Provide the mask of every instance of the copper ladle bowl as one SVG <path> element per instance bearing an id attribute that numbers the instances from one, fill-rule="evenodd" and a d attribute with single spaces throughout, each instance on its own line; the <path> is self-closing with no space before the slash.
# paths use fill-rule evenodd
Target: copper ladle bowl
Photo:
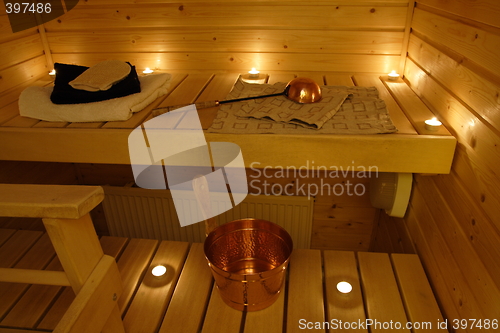
<path id="1" fill-rule="evenodd" d="M 290 81 L 287 85 L 285 89 L 285 94 L 287 98 L 298 103 L 304 104 L 313 103 L 320 101 L 322 97 L 321 89 L 319 85 L 313 80 L 308 78 L 303 77 L 299 77 Z"/>

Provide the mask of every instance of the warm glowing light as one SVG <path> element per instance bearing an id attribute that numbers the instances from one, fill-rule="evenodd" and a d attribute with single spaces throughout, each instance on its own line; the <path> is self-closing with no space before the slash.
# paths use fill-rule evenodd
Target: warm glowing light
<path id="1" fill-rule="evenodd" d="M 425 120 L 425 128 L 428 130 L 433 131 L 437 131 L 442 124 L 436 117 L 434 117 L 431 119 Z"/>
<path id="2" fill-rule="evenodd" d="M 345 281 L 342 281 L 337 284 L 337 289 L 342 293 L 348 293 L 352 291 L 352 285 L 349 283 Z"/>
<path id="3" fill-rule="evenodd" d="M 49 72 L 49 75 L 54 76 L 56 75 L 56 73 L 55 69 L 51 69 L 53 70 Z"/>
<path id="4" fill-rule="evenodd" d="M 149 74 L 154 72 L 154 71 L 147 67 L 143 72 L 145 74 Z"/>
<path id="5" fill-rule="evenodd" d="M 394 69 L 393 71 L 390 71 L 392 72 L 388 74 L 389 80 L 396 80 L 398 79 L 400 75 L 397 73 L 396 72 Z"/>
<path id="6" fill-rule="evenodd" d="M 259 73 L 261 73 L 257 70 L 255 69 L 257 68 L 253 68 L 247 73 L 249 73 L 249 77 L 252 78 L 257 78 L 259 77 Z"/>
<path id="7" fill-rule="evenodd" d="M 157 265 L 159 266 L 155 266 L 152 270 L 152 274 L 157 277 L 163 276 L 166 273 L 167 269 L 166 267 L 162 265 Z"/>

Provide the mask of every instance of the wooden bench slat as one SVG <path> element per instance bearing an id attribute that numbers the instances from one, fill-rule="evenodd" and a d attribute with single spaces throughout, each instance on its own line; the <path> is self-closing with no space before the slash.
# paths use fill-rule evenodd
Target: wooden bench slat
<path id="1" fill-rule="evenodd" d="M 211 333 L 215 332 L 220 333 L 230 333 L 239 332 L 241 324 L 243 312 L 232 308 L 223 301 L 219 291 L 214 283 L 205 319 L 203 325 L 202 333 Z"/>
<path id="2" fill-rule="evenodd" d="M 387 80 L 383 80 L 384 85 L 386 86 L 405 113 L 408 119 L 419 134 L 436 135 L 440 135 L 451 136 L 450 132 L 442 125 L 437 131 L 430 131 L 425 128 L 425 120 L 433 118 L 434 115 L 431 111 L 404 81 L 392 82 Z"/>
<path id="3" fill-rule="evenodd" d="M 23 217 L 54 218 L 59 218 L 76 219 L 86 214 L 103 200 L 104 193 L 101 187 L 94 186 L 66 185 L 62 185 L 0 184 L 0 216 Z"/>
<path id="4" fill-rule="evenodd" d="M 399 285 L 401 294 L 409 320 L 413 323 L 424 323 L 431 322 L 433 330 L 437 330 L 437 322 L 443 322 L 443 318 L 421 263 L 417 255 L 401 254 L 391 254 L 396 277 Z"/>
<path id="5" fill-rule="evenodd" d="M 408 134 L 417 134 L 417 132 L 403 111 L 387 89 L 387 87 L 381 82 L 379 78 L 372 75 L 355 75 L 354 78 L 358 86 L 373 86 L 377 88 L 379 92 L 380 98 L 384 100 L 388 110 L 391 118 L 398 131 L 397 133 Z"/>
<path id="6" fill-rule="evenodd" d="M 203 244 L 196 243 L 192 245 L 184 267 L 181 274 L 159 332 L 162 333 L 174 332 L 179 333 L 198 333 L 204 319 L 206 308 L 212 289 L 212 277 L 210 269 L 204 256 Z"/>
<path id="7" fill-rule="evenodd" d="M 290 259 L 289 272 L 287 315 L 287 327 L 286 329 L 288 333 L 303 332 L 299 325 L 299 320 L 304 319 L 310 322 L 324 322 L 325 318 L 324 309 L 321 252 L 317 250 L 294 249 Z M 310 330 L 313 331 L 320 331 L 324 332 L 324 330 Z"/>
<path id="8" fill-rule="evenodd" d="M 162 264 L 167 268 L 166 274 L 159 278 L 155 277 L 148 271 L 147 271 L 137 292 L 124 318 L 124 325 L 127 333 L 142 332 L 151 332 L 159 329 L 160 321 L 168 305 L 187 255 L 189 244 L 185 242 L 162 241 L 153 259 L 149 268 Z"/>
<path id="9" fill-rule="evenodd" d="M 328 302 L 327 306 L 328 316 L 327 320 L 330 321 L 334 320 L 351 323 L 360 321 L 364 322 L 366 318 L 356 258 L 354 252 L 340 251 L 324 251 L 324 267 L 326 295 Z M 350 283 L 353 289 L 350 293 L 342 293 L 337 290 L 337 284 L 343 281 Z M 341 329 L 345 331 L 368 332 L 368 330 L 356 327 L 356 329 Z"/>
<path id="10" fill-rule="evenodd" d="M 350 75 L 344 74 L 327 74 L 326 76 L 325 74 L 326 85 L 331 85 L 350 86 L 354 86 L 354 84 Z"/>
<path id="11" fill-rule="evenodd" d="M 230 73 L 228 74 L 218 74 L 214 76 L 214 77 L 196 100 L 196 102 L 202 102 L 216 100 L 224 100 L 229 93 L 233 87 L 236 81 L 239 77 L 239 74 L 235 73 Z M 198 112 L 201 124 L 203 129 L 208 129 L 211 125 L 218 111 L 219 107 L 209 108 L 203 109 Z"/>
<path id="12" fill-rule="evenodd" d="M 367 311 L 367 317 L 375 322 L 376 321 L 382 325 L 392 322 L 397 322 L 402 325 L 402 329 L 394 330 L 394 332 L 410 332 L 405 327 L 407 320 L 406 315 L 389 257 L 387 253 L 378 253 L 358 252 L 358 259 L 364 295 L 364 300 Z M 385 332 L 392 331 L 385 326 L 370 326 L 370 332 Z"/>
<path id="13" fill-rule="evenodd" d="M 286 83 L 295 78 L 296 76 L 295 74 L 291 73 L 272 73 L 270 74 L 269 75 L 268 82 L 266 83 L 271 84 L 273 84 L 277 82 L 282 82 Z"/>

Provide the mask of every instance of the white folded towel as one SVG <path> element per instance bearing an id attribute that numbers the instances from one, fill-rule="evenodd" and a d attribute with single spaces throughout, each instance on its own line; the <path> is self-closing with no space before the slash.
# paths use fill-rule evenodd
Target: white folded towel
<path id="1" fill-rule="evenodd" d="M 129 119 L 134 113 L 142 110 L 157 98 L 167 93 L 171 80 L 171 74 L 165 73 L 162 73 L 139 77 L 142 92 L 122 97 L 98 102 L 78 104 L 53 104 L 50 99 L 53 87 L 28 87 L 21 94 L 19 100 L 20 115 L 37 119 L 56 122 L 90 122 L 113 121 L 123 121 Z"/>

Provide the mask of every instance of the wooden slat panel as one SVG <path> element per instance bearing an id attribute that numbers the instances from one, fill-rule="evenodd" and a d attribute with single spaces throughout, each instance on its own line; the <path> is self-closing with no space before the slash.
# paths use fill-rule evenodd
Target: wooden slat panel
<path id="1" fill-rule="evenodd" d="M 500 15 L 500 4 L 495 0 L 482 0 L 471 2 L 467 0 L 443 1 L 445 0 L 418 0 L 419 3 L 438 8 L 438 9 L 458 15 L 470 18 L 480 22 L 488 24 L 493 26 L 500 27 L 498 18 Z"/>
<path id="2" fill-rule="evenodd" d="M 87 0 L 82 6 L 91 6 L 107 4 L 105 5 L 128 4 L 138 4 L 136 3 L 145 4 L 172 3 L 177 4 L 176 0 Z M 407 6 L 407 0 L 357 0 L 356 3 L 369 5 L 392 6 Z M 271 2 L 267 0 L 257 0 L 254 2 L 260 2 L 260 4 L 273 6 L 281 4 L 285 4 L 287 5 L 291 4 L 304 3 L 300 0 L 274 0 Z M 228 3 L 240 3 L 247 4 L 250 0 L 220 0 L 217 2 L 225 5 Z M 334 4 L 341 5 L 352 5 L 352 0 L 336 0 Z M 200 0 L 187 0 L 183 3 L 198 3 Z M 323 1 L 312 1 L 310 3 L 315 5 Z"/>
<path id="3" fill-rule="evenodd" d="M 416 8 L 414 14 L 412 28 L 418 32 L 427 36 L 431 36 L 433 40 L 443 45 L 452 49 L 494 73 L 500 72 L 500 65 L 497 60 L 500 55 L 500 51 L 497 46 L 500 42 L 500 35 L 489 32 L 473 26 L 467 25 L 461 22 L 447 18 Z"/>
<path id="4" fill-rule="evenodd" d="M 402 329 L 388 329 L 383 326 L 373 326 L 369 328 L 371 332 L 399 331 L 404 332 L 409 332 L 405 327 L 407 320 L 405 312 L 391 265 L 388 254 L 378 253 L 358 252 L 359 267 L 362 281 L 364 299 L 368 318 L 381 323 L 400 323 Z"/>
<path id="5" fill-rule="evenodd" d="M 409 321 L 415 325 L 419 325 L 425 323 L 431 323 L 431 326 L 421 327 L 425 331 L 438 331 L 437 323 L 443 322 L 443 318 L 419 259 L 417 255 L 412 255 L 392 254 L 391 257 L 394 267 L 395 274 L 398 282 Z"/>
<path id="6" fill-rule="evenodd" d="M 203 322 L 207 304 L 212 290 L 212 275 L 204 255 L 202 244 L 197 243 L 192 245 L 184 267 L 178 282 L 159 332 L 193 333 L 198 333 Z"/>
<path id="7" fill-rule="evenodd" d="M 243 312 L 232 308 L 223 301 L 215 284 L 214 284 L 208 307 L 207 312 L 201 333 L 210 333 L 214 332 L 223 333 L 230 333 L 239 332 L 240 329 Z"/>
<path id="8" fill-rule="evenodd" d="M 490 123 L 494 128 L 500 128 L 500 105 L 498 102 L 498 93 L 500 90 L 500 84 L 486 78 L 467 67 L 458 60 L 451 57 L 430 45 L 415 35 L 411 35 L 409 49 L 409 55 L 412 60 L 443 85 L 447 86 L 449 82 L 453 82 L 452 90 L 455 95 L 466 103 L 480 116 Z"/>
<path id="9" fill-rule="evenodd" d="M 350 323 L 357 322 L 364 322 L 366 318 L 363 302 L 356 259 L 353 252 L 329 251 L 324 251 L 324 275 L 326 292 L 328 317 L 326 320 L 331 322 L 333 320 Z M 350 293 L 344 294 L 337 290 L 337 283 L 344 281 L 350 283 L 353 288 Z M 356 329 L 343 329 L 342 331 L 368 332 L 369 330 L 357 327 Z"/>
<path id="10" fill-rule="evenodd" d="M 397 133 L 410 134 L 417 134 L 417 133 L 413 126 L 392 96 L 385 85 L 380 81 L 380 79 L 370 75 L 355 75 L 354 78 L 357 85 L 362 86 L 374 86 L 378 89 L 380 97 L 385 102 L 390 115 L 393 122 L 398 129 Z"/>
<path id="11" fill-rule="evenodd" d="M 41 121 L 38 119 L 31 118 L 18 115 L 1 125 L 4 127 L 15 127 L 28 128 L 32 127 Z"/>
<path id="12" fill-rule="evenodd" d="M 299 321 L 304 318 L 309 322 L 325 322 L 323 291 L 323 281 L 321 264 L 321 254 L 319 250 L 312 250 L 294 249 L 290 259 L 289 271 L 288 294 L 286 331 L 289 333 L 304 331 L 300 328 Z M 325 331 L 323 330 L 310 330 L 313 331 Z"/>
<path id="13" fill-rule="evenodd" d="M 314 49 L 319 53 L 335 53 L 386 54 L 399 55 L 403 37 L 403 32 L 385 31 L 365 31 L 361 34 L 357 31 L 294 30 L 225 30 L 209 28 L 205 29 L 157 29 L 153 31 L 146 29 L 135 29 L 131 31 L 116 32 L 112 31 L 96 31 L 92 33 L 85 31 L 73 32 L 59 31 L 46 33 L 53 53 L 91 52 L 95 53 L 106 52 L 157 52 L 161 51 L 176 52 L 202 52 L 208 49 L 212 52 L 223 52 L 230 50 L 237 52 L 281 52 L 285 53 L 302 52 L 309 52 Z"/>
<path id="14" fill-rule="evenodd" d="M 386 7 L 360 6 L 314 5 L 278 6 L 274 7 L 258 4 L 231 6 L 226 6 L 222 11 L 219 4 L 207 2 L 180 6 L 176 4 L 164 4 L 161 11 L 155 6 L 129 6 L 123 5 L 118 12 L 116 6 L 106 6 L 78 7 L 66 14 L 58 20 L 54 20 L 45 24 L 47 31 L 84 29 L 85 26 L 91 26 L 95 29 L 115 29 L 149 27 L 176 27 L 187 26 L 191 27 L 204 26 L 219 26 L 222 22 L 225 26 L 240 27 L 289 27 L 292 21 L 295 27 L 320 28 L 353 28 L 357 30 L 374 28 L 391 28 L 402 29 L 405 24 L 407 7 Z"/>
<path id="15" fill-rule="evenodd" d="M 124 322 L 125 330 L 130 333 L 136 332 L 153 331 L 159 328 L 160 319 L 163 315 L 168 305 L 185 260 L 188 250 L 189 243 L 164 241 L 160 245 L 150 265 L 151 268 L 161 264 L 167 267 L 167 273 L 160 278 L 156 278 L 149 272 L 145 275 L 139 288 L 136 293 L 124 318 Z"/>
<path id="16" fill-rule="evenodd" d="M 53 54 L 54 62 L 71 63 L 87 66 L 91 66 L 95 63 L 109 59 L 115 59 L 129 61 L 139 68 L 146 68 L 160 60 L 160 69 L 166 71 L 225 71 L 248 71 L 258 63 L 258 68 L 262 71 L 269 71 L 279 69 L 285 71 L 296 71 L 298 67 L 305 71 L 327 71 L 377 73 L 387 73 L 398 66 L 400 59 L 400 55 L 333 54 L 301 53 L 299 57 L 295 54 L 269 53 L 264 54 L 252 53 L 223 52 L 219 53 L 198 52 L 186 53 L 103 53 L 81 54 L 61 53 Z"/>

